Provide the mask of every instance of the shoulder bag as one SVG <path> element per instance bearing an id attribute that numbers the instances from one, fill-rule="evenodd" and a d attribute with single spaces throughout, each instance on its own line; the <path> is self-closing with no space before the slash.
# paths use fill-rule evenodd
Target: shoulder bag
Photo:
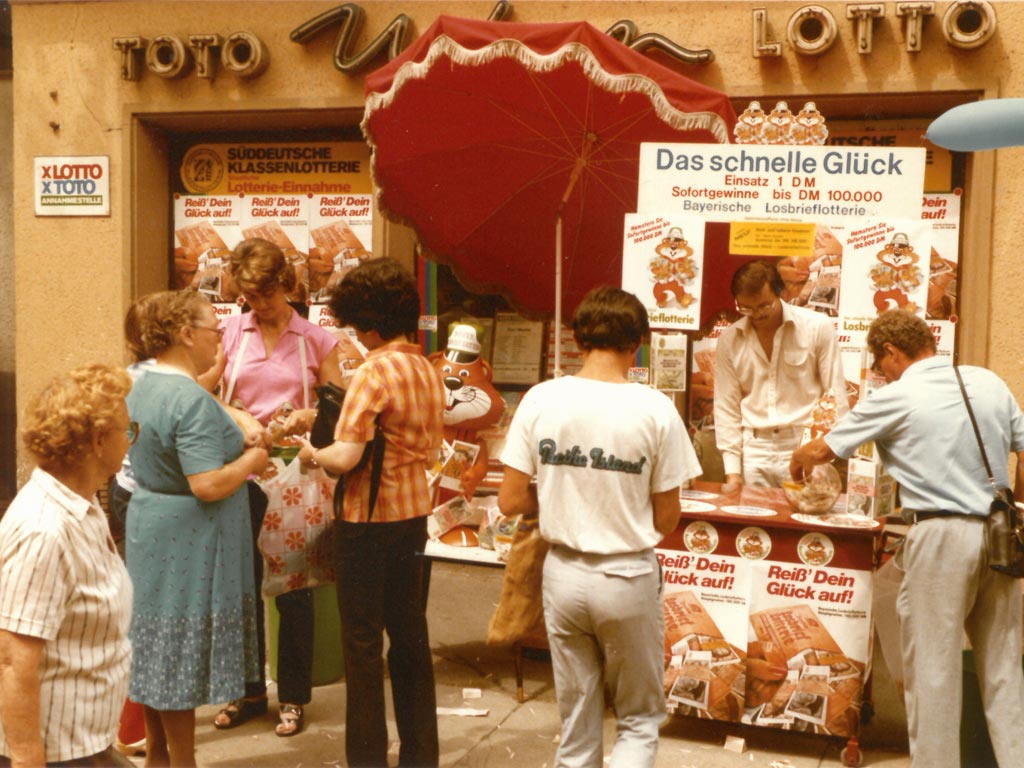
<path id="1" fill-rule="evenodd" d="M 347 391 L 331 383 L 315 388 L 318 399 L 317 414 L 310 433 L 310 443 L 316 448 L 323 448 L 333 443 L 336 426 L 339 419 L 346 392 Z M 379 414 L 375 420 L 374 437 L 369 441 L 359 462 L 348 472 L 353 472 L 362 468 L 369 462 L 371 463 L 371 481 L 369 501 L 368 520 L 372 517 L 380 484 L 385 446 L 385 439 Z M 344 475 L 338 479 L 334 494 L 333 509 L 337 520 L 343 520 L 342 509 L 344 494 Z"/>
<path id="2" fill-rule="evenodd" d="M 1024 517 L 1017 508 L 1010 488 L 997 486 L 971 405 L 958 366 L 953 366 L 983 460 L 989 481 L 993 489 L 993 498 L 985 525 L 985 538 L 990 568 L 996 571 L 1015 578 L 1024 578 Z"/>
<path id="3" fill-rule="evenodd" d="M 540 535 L 538 518 L 527 521 L 521 520 L 517 526 L 503 577 L 502 589 L 498 604 L 489 624 L 486 642 L 490 645 L 519 645 L 535 648 L 547 648 L 548 644 L 543 608 L 542 592 L 543 568 L 549 545 Z"/>
<path id="4" fill-rule="evenodd" d="M 322 448 L 334 442 L 334 434 L 336 425 L 339 418 L 345 395 L 345 390 L 332 383 L 328 383 L 315 389 L 318 400 L 317 413 L 310 432 L 310 443 L 316 448 Z"/>

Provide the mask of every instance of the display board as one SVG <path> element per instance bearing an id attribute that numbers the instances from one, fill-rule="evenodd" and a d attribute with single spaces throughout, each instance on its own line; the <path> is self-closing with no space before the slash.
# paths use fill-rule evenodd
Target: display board
<path id="1" fill-rule="evenodd" d="M 664 575 L 666 698 L 671 711 L 696 717 L 845 737 L 857 735 L 863 688 L 871 653 L 872 560 L 875 534 L 881 531 L 881 523 L 862 515 L 833 514 L 820 517 L 792 515 L 781 490 L 752 488 L 722 496 L 718 484 L 698 483 L 694 490 L 682 491 L 684 515 L 679 527 L 656 548 Z"/>
<path id="2" fill-rule="evenodd" d="M 298 305 L 325 304 L 332 289 L 349 270 L 371 256 L 373 233 L 372 196 L 369 147 L 363 142 L 198 143 L 185 151 L 178 169 L 182 187 L 174 196 L 174 287 L 195 289 L 208 295 L 223 315 L 239 303 L 240 292 L 228 269 L 231 250 L 245 238 L 262 238 L 279 245 L 295 268 L 298 281 L 288 299 Z"/>
<path id="3" fill-rule="evenodd" d="M 922 144 L 921 132 L 912 127 L 870 131 L 860 126 L 833 131 L 826 146 L 644 144 L 641 150 L 637 213 L 626 216 L 623 232 L 623 287 L 642 298 L 653 328 L 693 333 L 689 418 L 691 428 L 711 428 L 716 339 L 723 325 L 737 319 L 729 289 L 732 273 L 754 258 L 774 261 L 784 284 L 782 300 L 831 316 L 842 354 L 848 398 L 856 399 L 861 375 L 861 355 L 870 321 L 887 309 L 902 308 L 927 319 L 942 355 L 954 354 L 958 313 L 959 241 L 963 191 L 954 185 L 952 157 L 945 150 L 900 144 Z"/>

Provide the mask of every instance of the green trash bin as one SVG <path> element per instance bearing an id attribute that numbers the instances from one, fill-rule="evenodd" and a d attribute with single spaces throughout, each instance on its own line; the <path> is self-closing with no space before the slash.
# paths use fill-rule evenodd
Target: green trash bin
<path id="1" fill-rule="evenodd" d="M 962 712 L 960 730 L 961 764 L 962 768 L 998 768 L 987 728 L 981 696 L 979 681 L 972 650 L 964 650 L 963 655 L 963 663 L 962 680 L 963 684 L 962 701 Z"/>
<path id="2" fill-rule="evenodd" d="M 314 637 L 312 682 L 314 686 L 328 685 L 342 679 L 344 672 L 344 665 L 339 614 L 337 606 L 335 584 L 325 584 L 312 588 L 314 613 Z M 280 623 L 280 616 L 274 599 L 267 599 L 268 635 L 267 649 L 271 678 L 277 681 L 278 631 Z"/>

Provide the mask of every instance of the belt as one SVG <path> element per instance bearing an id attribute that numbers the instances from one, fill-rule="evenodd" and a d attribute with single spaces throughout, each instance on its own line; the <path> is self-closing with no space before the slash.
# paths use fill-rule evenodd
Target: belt
<path id="1" fill-rule="evenodd" d="M 794 436 L 798 434 L 802 431 L 802 427 L 786 426 L 781 426 L 777 427 L 758 428 L 746 427 L 742 428 L 744 433 L 758 439 L 772 439 L 782 437 Z"/>
<path id="2" fill-rule="evenodd" d="M 910 513 L 912 522 L 921 522 L 927 520 L 941 518 L 951 518 L 955 517 L 976 519 L 980 521 L 985 519 L 981 516 L 968 513 L 944 511 L 911 511 Z"/>

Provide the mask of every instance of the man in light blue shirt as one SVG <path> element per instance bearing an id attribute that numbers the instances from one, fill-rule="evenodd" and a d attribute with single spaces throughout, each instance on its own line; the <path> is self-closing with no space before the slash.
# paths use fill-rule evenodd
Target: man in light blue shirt
<path id="1" fill-rule="evenodd" d="M 937 357 L 934 337 L 924 320 L 908 312 L 892 310 L 879 316 L 868 329 L 867 344 L 874 357 L 873 369 L 890 383 L 859 402 L 853 411 L 825 436 L 794 450 L 789 471 L 798 481 L 816 465 L 838 457 L 849 458 L 861 443 L 873 440 L 886 469 L 900 484 L 904 520 L 911 524 L 897 562 L 905 573 L 897 599 L 905 675 L 905 691 L 912 762 L 917 768 L 959 768 L 962 630 L 966 630 L 974 651 L 992 745 L 1000 767 L 1017 766 L 1024 760 L 1024 677 L 1021 670 L 1022 603 L 1019 582 L 988 568 L 983 525 L 993 493 L 956 376 L 948 360 Z M 1024 415 L 1004 382 L 991 371 L 975 367 L 960 368 L 997 485 L 1008 485 L 1009 452 L 1017 453 L 1015 498 L 1024 499 Z"/>

